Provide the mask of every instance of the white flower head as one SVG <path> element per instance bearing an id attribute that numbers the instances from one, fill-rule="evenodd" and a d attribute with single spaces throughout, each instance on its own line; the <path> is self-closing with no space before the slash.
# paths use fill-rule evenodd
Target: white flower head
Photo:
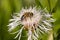
<path id="1" fill-rule="evenodd" d="M 41 10 L 43 9 L 36 9 L 36 7 L 32 7 L 34 8 L 31 7 L 29 8 L 25 8 L 27 9 L 23 8 L 21 9 L 20 13 L 16 13 L 16 15 L 13 15 L 13 19 L 10 19 L 10 24 L 7 26 L 9 26 L 9 30 L 8 31 L 10 32 L 19 25 L 21 25 L 19 24 L 23 25 L 20 30 L 16 31 L 18 32 L 11 33 L 13 34 L 18 33 L 15 38 L 19 37 L 18 40 L 20 40 L 20 39 L 22 35 L 22 31 L 23 29 L 27 31 L 28 38 L 26 39 L 29 40 L 38 40 L 39 36 L 39 34 L 44 33 L 42 34 L 47 33 L 50 31 L 48 30 L 52 30 L 52 24 L 50 23 L 54 22 L 54 18 L 53 20 L 51 13 L 50 15 L 48 11 L 44 11 L 47 9 Z"/>

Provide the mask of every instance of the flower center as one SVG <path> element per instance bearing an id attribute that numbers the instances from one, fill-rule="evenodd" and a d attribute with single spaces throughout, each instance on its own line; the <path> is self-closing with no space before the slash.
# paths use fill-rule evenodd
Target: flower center
<path id="1" fill-rule="evenodd" d="M 30 28 L 32 26 L 33 22 L 32 21 L 33 13 L 31 12 L 25 12 L 23 16 L 22 15 L 21 20 L 25 28 L 26 29 Z"/>

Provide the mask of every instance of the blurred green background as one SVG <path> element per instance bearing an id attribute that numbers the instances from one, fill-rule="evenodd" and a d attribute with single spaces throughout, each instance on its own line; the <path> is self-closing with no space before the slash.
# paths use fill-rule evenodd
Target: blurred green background
<path id="1" fill-rule="evenodd" d="M 13 35 L 8 32 L 8 27 L 7 26 L 9 23 L 9 19 L 11 18 L 11 14 L 18 12 L 20 12 L 21 8 L 24 7 L 35 6 L 39 7 L 39 5 L 42 9 L 47 8 L 48 11 L 53 14 L 53 18 L 57 20 L 54 22 L 53 32 L 53 36 L 54 40 L 60 40 L 60 0 L 0 0 L 0 40 L 16 40 L 18 39 L 13 39 L 16 35 L 15 34 Z M 47 39 L 46 35 L 44 36 L 43 37 L 41 40 L 46 40 Z M 22 38 L 21 40 L 26 40 L 26 38 Z M 40 40 L 40 39 L 39 38 L 39 40 Z"/>

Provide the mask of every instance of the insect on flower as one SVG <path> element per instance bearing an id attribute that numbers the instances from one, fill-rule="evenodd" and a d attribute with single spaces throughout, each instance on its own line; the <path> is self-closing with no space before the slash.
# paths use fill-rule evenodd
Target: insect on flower
<path id="1" fill-rule="evenodd" d="M 20 12 L 18 13 L 16 14 L 18 15 L 13 15 L 13 19 L 10 19 L 10 22 L 8 26 L 9 26 L 9 30 L 8 31 L 10 32 L 14 29 L 19 25 L 21 25 L 19 24 L 23 25 L 20 30 L 16 31 L 18 32 L 11 33 L 13 34 L 18 33 L 15 38 L 19 37 L 18 40 L 20 40 L 22 35 L 22 30 L 26 30 L 27 32 L 27 36 L 28 36 L 27 40 L 38 40 L 39 36 L 39 34 L 44 33 L 42 34 L 47 33 L 51 30 L 52 30 L 52 24 L 50 23 L 54 22 L 54 19 L 53 19 L 51 14 L 45 9 L 41 10 L 43 9 L 38 9 L 35 7 L 31 8 L 33 7 L 29 7 L 29 8 L 24 9 L 26 8 L 22 8 Z"/>

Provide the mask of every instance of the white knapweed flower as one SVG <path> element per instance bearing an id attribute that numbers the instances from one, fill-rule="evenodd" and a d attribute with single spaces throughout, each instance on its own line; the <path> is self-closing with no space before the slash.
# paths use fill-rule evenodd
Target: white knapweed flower
<path id="1" fill-rule="evenodd" d="M 53 19 L 51 14 L 45 9 L 41 10 L 43 9 L 38 9 L 35 7 L 31 8 L 33 7 L 28 7 L 30 8 L 25 8 L 27 9 L 23 8 L 21 9 L 20 13 L 16 13 L 16 15 L 13 15 L 13 19 L 10 19 L 10 22 L 8 26 L 9 26 L 9 30 L 8 31 L 10 32 L 16 28 L 17 26 L 22 25 L 24 26 L 20 27 L 22 28 L 17 31 L 11 34 L 13 34 L 17 33 L 17 34 L 15 38 L 19 38 L 17 39 L 20 40 L 22 35 L 22 33 L 23 31 L 21 30 L 26 30 L 27 32 L 27 38 L 28 36 L 27 40 L 38 40 L 40 34 L 43 33 L 41 34 L 48 33 L 51 29 L 52 31 L 52 22 L 54 22 L 54 19 Z"/>

